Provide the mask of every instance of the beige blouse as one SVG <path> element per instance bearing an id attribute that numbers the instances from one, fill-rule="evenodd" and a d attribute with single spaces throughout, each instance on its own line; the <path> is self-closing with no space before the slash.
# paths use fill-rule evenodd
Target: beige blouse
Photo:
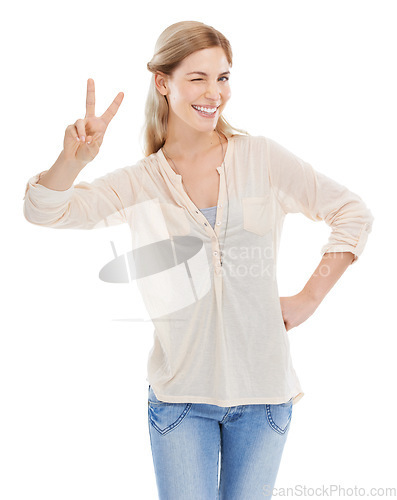
<path id="1" fill-rule="evenodd" d="M 273 140 L 263 136 L 235 135 L 229 138 L 224 162 L 216 169 L 221 176 L 215 224 L 212 228 L 205 216 L 189 197 L 182 184 L 182 177 L 171 168 L 161 150 L 140 160 L 134 165 L 118 169 L 91 182 L 80 182 L 63 191 L 52 190 L 36 183 L 44 171 L 31 177 L 26 186 L 23 210 L 25 218 L 31 223 L 54 228 L 90 229 L 127 222 L 131 230 L 132 249 L 128 254 L 129 270 L 139 289 L 154 326 L 154 342 L 148 358 L 147 379 L 160 401 L 206 403 L 221 406 L 286 402 L 292 397 L 295 404 L 304 394 L 292 363 L 288 336 L 282 316 L 276 277 L 277 255 L 285 214 L 300 212 L 313 221 L 324 221 L 331 229 L 328 241 L 321 249 L 321 255 L 327 252 L 353 252 L 356 261 L 363 251 L 374 217 L 359 196 L 320 172 Z"/>

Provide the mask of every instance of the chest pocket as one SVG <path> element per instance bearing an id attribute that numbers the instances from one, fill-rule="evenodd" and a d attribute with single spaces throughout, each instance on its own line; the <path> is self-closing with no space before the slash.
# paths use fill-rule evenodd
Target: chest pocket
<path id="1" fill-rule="evenodd" d="M 272 213 L 270 195 L 266 195 L 262 197 L 242 197 L 243 223 L 243 228 L 248 231 L 255 233 L 262 236 L 266 234 L 272 227 Z"/>
<path id="2" fill-rule="evenodd" d="M 190 225 L 184 209 L 181 207 L 177 206 L 167 203 L 161 203 L 161 209 L 163 213 L 165 223 L 169 232 L 170 236 L 182 236 L 190 234 Z"/>

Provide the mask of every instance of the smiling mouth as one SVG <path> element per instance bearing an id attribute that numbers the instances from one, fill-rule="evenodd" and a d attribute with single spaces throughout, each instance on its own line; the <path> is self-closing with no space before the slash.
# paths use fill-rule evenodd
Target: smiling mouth
<path id="1" fill-rule="evenodd" d="M 219 108 L 219 106 L 215 108 L 216 107 L 204 107 L 192 105 L 192 108 L 200 115 L 206 117 L 214 117 L 217 112 L 217 111 Z"/>

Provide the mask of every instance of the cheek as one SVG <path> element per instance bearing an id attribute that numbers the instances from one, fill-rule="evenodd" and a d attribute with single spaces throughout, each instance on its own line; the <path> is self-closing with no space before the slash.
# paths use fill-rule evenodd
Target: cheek
<path id="1" fill-rule="evenodd" d="M 180 89 L 177 94 L 174 94 L 174 102 L 179 108 L 179 106 L 183 107 L 187 105 L 189 105 L 189 106 L 196 101 L 197 97 L 197 92 L 192 91 L 192 89 Z"/>
<path id="2" fill-rule="evenodd" d="M 201 94 L 198 90 L 199 89 L 190 88 L 188 90 L 187 88 L 184 94 L 184 99 L 186 103 L 186 104 L 190 105 L 196 103 L 198 98 L 202 95 Z"/>
<path id="3" fill-rule="evenodd" d="M 231 91 L 230 87 L 226 89 L 225 89 L 223 93 L 223 96 L 225 100 L 229 100 L 231 96 Z"/>

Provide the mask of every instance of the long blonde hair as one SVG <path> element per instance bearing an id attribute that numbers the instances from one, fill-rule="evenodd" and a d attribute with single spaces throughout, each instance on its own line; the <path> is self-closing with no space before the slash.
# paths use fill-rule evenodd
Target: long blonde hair
<path id="1" fill-rule="evenodd" d="M 145 107 L 145 122 L 143 127 L 144 145 L 144 152 L 145 156 L 155 153 L 164 145 L 167 134 L 168 112 L 168 102 L 165 96 L 158 91 L 155 85 L 155 74 L 159 71 L 170 76 L 184 58 L 198 50 L 213 47 L 222 47 L 230 66 L 232 66 L 232 50 L 229 42 L 224 35 L 211 26 L 195 21 L 182 21 L 171 25 L 162 32 L 155 45 L 155 52 L 150 62 L 147 63 L 147 69 L 151 72 L 152 76 Z M 248 132 L 232 127 L 222 115 L 218 119 L 216 130 L 229 138 L 237 132 L 248 135 Z"/>

